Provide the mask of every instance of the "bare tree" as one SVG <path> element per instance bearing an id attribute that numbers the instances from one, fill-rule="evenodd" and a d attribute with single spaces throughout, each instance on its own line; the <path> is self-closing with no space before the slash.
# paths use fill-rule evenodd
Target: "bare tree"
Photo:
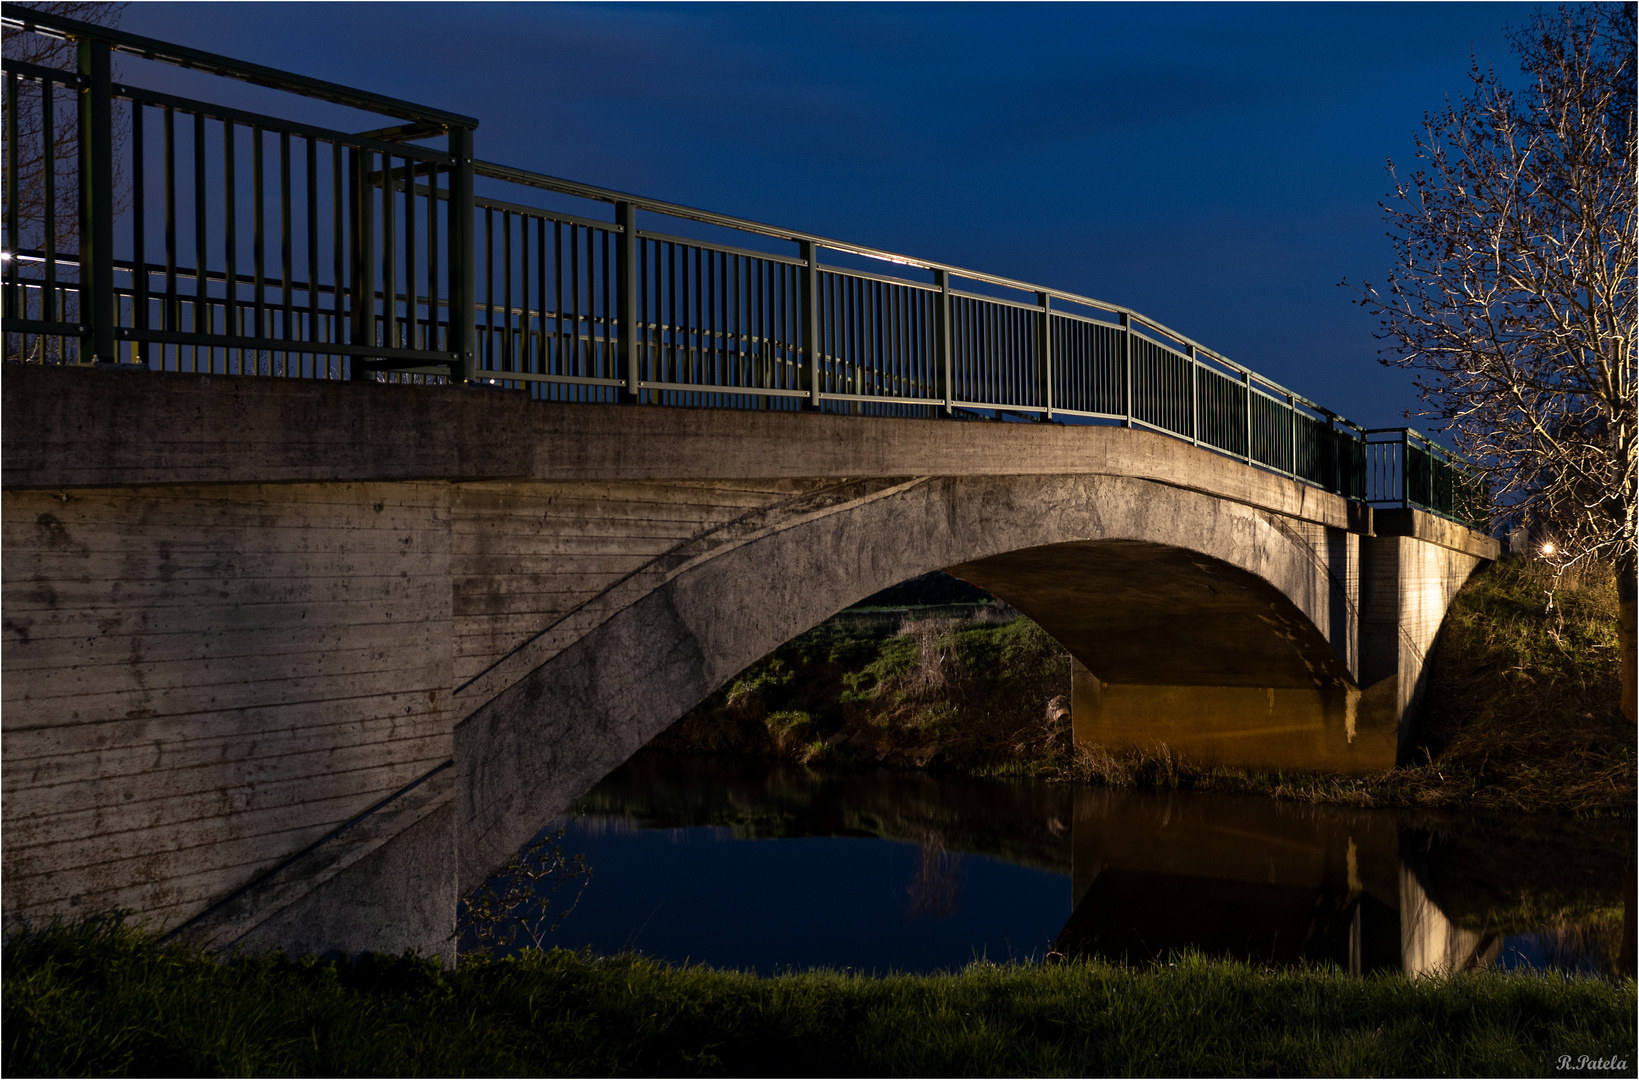
<path id="1" fill-rule="evenodd" d="M 19 86 L 15 113 L 17 164 L 17 207 L 21 249 L 36 249 L 44 247 L 47 161 L 49 156 L 53 184 L 54 238 L 59 249 L 72 250 L 78 231 L 79 179 L 79 130 L 77 110 L 71 97 L 61 93 L 53 97 L 54 113 L 48 139 L 39 83 L 24 79 Z M 4 35 L 3 50 L 5 59 L 66 71 L 76 70 L 76 42 L 23 31 Z M 117 26 L 126 3 L 58 2 L 23 3 L 19 6 L 102 26 Z M 116 130 L 117 140 L 125 133 Z"/>
<path id="2" fill-rule="evenodd" d="M 1635 5 L 1631 3 L 1541 11 L 1509 37 L 1530 84 L 1516 93 L 1474 65 L 1471 95 L 1426 118 L 1417 144 L 1419 168 L 1406 180 L 1389 164 L 1394 190 L 1384 207 L 1398 263 L 1381 291 L 1365 284 L 1360 303 L 1381 315 L 1386 364 L 1416 369 L 1425 413 L 1444 421 L 1461 451 L 1491 476 L 1494 521 L 1510 517 L 1529 523 L 1545 555 L 1561 567 L 1600 560 L 1614 567 L 1620 596 L 1624 711 L 1635 718 L 1636 278 Z"/>

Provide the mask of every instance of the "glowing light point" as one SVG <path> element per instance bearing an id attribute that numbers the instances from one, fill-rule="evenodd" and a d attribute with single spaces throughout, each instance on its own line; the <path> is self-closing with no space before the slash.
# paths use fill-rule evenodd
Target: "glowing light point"
<path id="1" fill-rule="evenodd" d="M 1546 557 L 1552 557 L 1556 552 L 1556 547 L 1554 543 L 1550 541 L 1544 543 L 1541 550 L 1542 554 Z"/>

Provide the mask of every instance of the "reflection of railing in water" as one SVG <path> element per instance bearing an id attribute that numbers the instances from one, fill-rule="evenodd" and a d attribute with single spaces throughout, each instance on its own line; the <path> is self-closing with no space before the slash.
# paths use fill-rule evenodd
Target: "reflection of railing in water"
<path id="1" fill-rule="evenodd" d="M 78 39 L 80 69 L 71 73 L 8 61 L 4 311 L 7 360 L 136 362 L 156 369 L 297 377 L 492 382 L 548 399 L 919 416 L 991 415 L 1115 423 L 1160 432 L 1354 499 L 1418 507 L 1477 524 L 1485 491 L 1420 436 L 1376 443 L 1361 427 L 1133 310 L 1059 290 L 475 160 L 475 119 L 9 5 L 7 28 Z M 111 77 L 114 51 L 193 68 L 398 119 L 399 125 L 359 134 L 142 88 Z M 19 197 L 35 180 L 19 162 L 58 160 L 58 116 L 73 110 L 80 144 L 79 206 L 60 206 L 47 168 L 38 230 L 19 217 Z M 732 231 L 740 244 L 717 243 L 637 227 L 638 213 Z M 18 157 L 18 109 L 40 114 L 42 143 Z M 1387 467 L 1406 483 L 1369 487 L 1368 450 L 1395 458 Z M 586 204 L 585 215 L 518 201 L 542 193 Z M 130 185 L 130 208 L 115 214 L 116 175 Z M 889 265 L 892 274 L 844 264 L 862 258 Z M 589 216 L 595 207 L 613 207 L 613 222 Z M 115 129 L 129 133 L 117 164 Z M 74 235 L 77 251 L 57 250 L 63 235 Z"/>

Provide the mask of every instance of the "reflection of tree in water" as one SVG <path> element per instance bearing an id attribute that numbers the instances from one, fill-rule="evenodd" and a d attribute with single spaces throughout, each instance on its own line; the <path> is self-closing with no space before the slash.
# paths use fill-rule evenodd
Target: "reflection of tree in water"
<path id="1" fill-rule="evenodd" d="M 920 857 L 918 869 L 907 888 L 910 901 L 906 918 L 947 918 L 957 914 L 963 886 L 963 871 L 961 854 L 946 851 L 944 834 L 940 831 L 924 831 L 919 839 Z"/>
<path id="2" fill-rule="evenodd" d="M 1621 915 L 1612 915 L 1575 924 L 1551 926 L 1539 931 L 1507 938 L 1501 962 L 1510 967 L 1529 967 L 1619 978 L 1632 973 L 1631 949 L 1624 940 L 1624 927 Z"/>

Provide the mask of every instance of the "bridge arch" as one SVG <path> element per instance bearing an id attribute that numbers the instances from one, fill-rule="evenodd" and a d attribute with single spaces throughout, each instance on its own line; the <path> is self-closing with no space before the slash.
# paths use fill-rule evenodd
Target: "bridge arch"
<path id="1" fill-rule="evenodd" d="M 1105 681 L 1292 690 L 1345 696 L 1354 691 L 1357 666 L 1358 537 L 1191 489 L 1128 475 L 897 477 L 841 482 L 808 492 L 686 545 L 631 588 L 635 595 L 562 651 L 532 666 L 525 649 L 467 689 L 490 698 L 455 728 L 457 880 L 462 890 L 476 884 L 548 820 L 695 704 L 768 652 L 866 595 L 931 569 L 951 568 L 1009 600 L 1059 638 L 1082 665 Z"/>

